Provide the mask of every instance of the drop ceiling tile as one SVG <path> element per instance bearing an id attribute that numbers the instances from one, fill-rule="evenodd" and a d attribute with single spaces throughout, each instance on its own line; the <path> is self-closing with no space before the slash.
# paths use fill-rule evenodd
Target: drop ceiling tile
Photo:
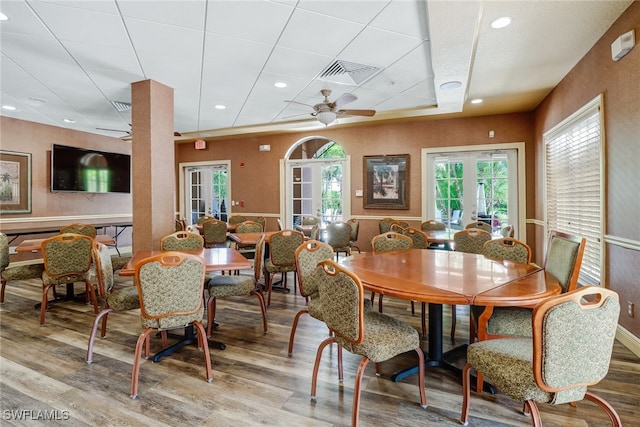
<path id="1" fill-rule="evenodd" d="M 422 43 L 421 39 L 379 29 L 367 27 L 349 44 L 339 56 L 339 58 L 347 61 L 376 66 L 383 67 L 389 66 L 399 59 L 408 51 L 412 50 Z"/>
<path id="2" fill-rule="evenodd" d="M 333 58 L 329 56 L 316 54 L 303 51 L 288 49 L 286 48 L 276 47 L 266 64 L 264 68 L 264 72 L 302 78 L 312 79 L 320 73 L 331 62 Z"/>
<path id="3" fill-rule="evenodd" d="M 335 17 L 362 24 L 366 24 L 373 20 L 380 12 L 391 3 L 391 0 L 355 0 L 343 1 L 325 0 L 321 1 L 313 0 L 301 0 L 298 4 L 298 8 L 306 10 L 318 12 L 326 15 Z"/>
<path id="4" fill-rule="evenodd" d="M 204 30 L 207 2 L 206 0 L 163 0 L 160 6 L 150 7 L 149 2 L 145 1 L 121 1 L 117 3 L 123 16 L 130 18 L 192 29 L 199 30 Z"/>

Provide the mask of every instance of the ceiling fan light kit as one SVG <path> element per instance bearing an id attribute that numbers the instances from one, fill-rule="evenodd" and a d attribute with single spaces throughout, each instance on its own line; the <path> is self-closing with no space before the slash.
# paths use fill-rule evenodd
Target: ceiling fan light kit
<path id="1" fill-rule="evenodd" d="M 313 108 L 314 111 L 310 114 L 315 117 L 318 121 L 327 126 L 335 121 L 338 115 L 365 116 L 371 117 L 377 112 L 374 110 L 363 110 L 341 109 L 342 106 L 348 103 L 356 101 L 357 97 L 350 93 L 346 93 L 340 96 L 339 98 L 332 102 L 328 99 L 332 91 L 328 89 L 322 89 L 321 93 L 324 97 L 323 101 L 313 106 L 293 100 L 285 100 L 285 102 L 303 105 Z"/>
<path id="2" fill-rule="evenodd" d="M 335 121 L 337 116 L 335 112 L 331 111 L 322 111 L 317 113 L 316 117 L 318 121 L 327 126 Z"/>

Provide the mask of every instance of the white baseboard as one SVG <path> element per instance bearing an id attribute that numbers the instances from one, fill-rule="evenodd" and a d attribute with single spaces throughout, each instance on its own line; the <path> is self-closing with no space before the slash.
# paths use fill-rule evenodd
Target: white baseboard
<path id="1" fill-rule="evenodd" d="M 640 357 L 640 338 L 639 338 L 632 334 L 624 328 L 618 324 L 616 335 L 616 339 L 627 348 L 637 356 Z"/>

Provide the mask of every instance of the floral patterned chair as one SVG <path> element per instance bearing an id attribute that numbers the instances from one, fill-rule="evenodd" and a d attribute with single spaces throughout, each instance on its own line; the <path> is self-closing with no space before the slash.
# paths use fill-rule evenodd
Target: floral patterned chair
<path id="1" fill-rule="evenodd" d="M 273 276 L 277 273 L 282 273 L 284 288 L 287 289 L 287 272 L 296 272 L 295 253 L 296 249 L 304 242 L 305 237 L 301 232 L 289 229 L 285 229 L 271 235 L 269 239 L 269 246 L 270 256 L 265 260 L 263 268 L 265 279 L 265 288 L 268 294 L 267 307 L 271 302 L 271 297 L 273 285 Z M 294 274 L 294 292 L 296 287 L 297 279 Z"/>
<path id="2" fill-rule="evenodd" d="M 183 231 L 178 231 L 165 236 L 161 240 L 161 249 L 164 251 L 173 251 L 196 250 L 204 249 L 204 240 L 202 236 L 193 232 Z"/>
<path id="3" fill-rule="evenodd" d="M 351 255 L 351 228 L 349 224 L 343 221 L 339 221 L 328 224 L 326 228 L 327 243 L 332 247 L 336 255 L 336 262 L 338 261 L 339 253 L 344 252 L 346 257 Z"/>

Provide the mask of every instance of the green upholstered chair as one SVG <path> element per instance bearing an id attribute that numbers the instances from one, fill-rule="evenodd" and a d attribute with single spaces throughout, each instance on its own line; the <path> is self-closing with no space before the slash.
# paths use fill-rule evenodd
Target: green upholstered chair
<path id="1" fill-rule="evenodd" d="M 534 426 L 542 426 L 537 403 L 561 404 L 575 402 L 584 399 L 590 400 L 606 412 L 614 426 L 621 426 L 620 418 L 608 402 L 588 390 L 589 386 L 597 384 L 606 376 L 609 366 L 619 317 L 620 307 L 617 294 L 610 290 L 589 286 L 547 299 L 533 309 L 532 337 L 497 339 L 470 344 L 467 351 L 467 362 L 463 371 L 463 399 L 461 422 L 466 426 L 468 421 L 470 398 L 470 369 L 474 368 L 485 376 L 500 391 L 512 399 L 525 402 L 525 410 L 530 413 Z"/>
<path id="2" fill-rule="evenodd" d="M 265 301 L 263 297 L 259 282 L 261 276 L 264 245 L 264 236 L 261 236 L 255 246 L 254 274 L 252 276 L 242 275 L 214 275 L 207 281 L 207 286 L 209 297 L 207 301 L 207 311 L 208 315 L 207 324 L 207 336 L 211 335 L 213 325 L 215 321 L 215 316 L 218 297 L 219 298 L 241 296 L 255 296 L 259 303 L 262 314 L 264 334 L 268 331 Z"/>
<path id="3" fill-rule="evenodd" d="M 359 279 L 352 273 L 344 269 L 332 260 L 325 260 L 320 262 L 322 278 L 318 282 L 323 321 L 334 334 L 321 342 L 317 351 L 313 372 L 311 392 L 311 399 L 316 400 L 316 391 L 317 377 L 324 348 L 331 343 L 336 343 L 351 353 L 362 356 L 355 378 L 351 426 L 358 426 L 361 388 L 363 378 L 366 367 L 371 360 L 376 364 L 376 374 L 380 373 L 380 363 L 403 353 L 413 350 L 418 354 L 419 371 L 417 375 L 421 407 L 426 408 L 426 397 L 424 385 L 424 356 L 420 346 L 420 339 L 417 331 L 409 325 L 397 319 L 372 310 L 366 310 L 363 286 Z M 342 363 L 338 363 L 341 372 Z"/>
<path id="4" fill-rule="evenodd" d="M 422 221 L 420 229 L 424 232 L 427 233 L 435 231 L 446 231 L 447 228 L 445 223 L 433 219 Z M 439 249 L 444 249 L 444 245 L 437 243 L 429 243 L 429 248 L 436 249 L 441 248 Z"/>
<path id="5" fill-rule="evenodd" d="M 98 304 L 95 289 L 90 278 L 91 273 L 93 241 L 91 237 L 82 234 L 64 233 L 44 240 L 41 247 L 44 263 L 44 270 L 42 274 L 43 291 L 40 312 L 40 325 L 44 325 L 48 302 L 48 292 L 58 285 L 65 285 L 77 282 L 84 282 L 87 296 L 93 302 L 94 312 L 98 314 Z"/>
<path id="6" fill-rule="evenodd" d="M 202 233 L 204 240 L 204 244 L 206 248 L 223 247 L 228 247 L 227 234 L 227 224 L 221 220 L 211 219 L 202 223 Z"/>
<path id="7" fill-rule="evenodd" d="M 302 225 L 314 225 L 319 224 L 321 223 L 320 218 L 319 218 L 315 216 L 304 216 L 302 219 Z"/>
<path id="8" fill-rule="evenodd" d="M 256 216 L 255 222 L 259 223 L 262 227 L 262 231 L 266 231 L 266 217 L 262 216 L 258 216 L 257 218 Z"/>
<path id="9" fill-rule="evenodd" d="M 263 268 L 265 279 L 265 288 L 268 294 L 267 301 L 267 306 L 270 306 L 273 283 L 273 276 L 277 273 L 281 273 L 283 277 L 283 282 L 285 289 L 287 286 L 287 272 L 296 272 L 295 251 L 305 240 L 303 233 L 294 230 L 284 229 L 271 235 L 269 239 L 269 257 L 265 260 Z M 294 292 L 296 287 L 297 279 L 294 274 Z"/>
<path id="10" fill-rule="evenodd" d="M 164 251 L 174 251 L 197 250 L 203 249 L 204 245 L 204 240 L 202 236 L 193 232 L 183 231 L 178 231 L 165 236 L 161 240 L 161 249 Z"/>
<path id="11" fill-rule="evenodd" d="M 94 239 L 97 233 L 96 229 L 93 225 L 80 223 L 76 223 L 61 227 L 60 234 L 68 233 L 81 234 L 90 237 Z"/>
<path id="12" fill-rule="evenodd" d="M 264 231 L 263 225 L 255 221 L 248 220 L 237 224 L 236 233 L 260 233 Z M 254 257 L 256 252 L 255 245 L 240 244 L 236 244 L 236 249 L 246 257 L 250 259 Z"/>
<path id="13" fill-rule="evenodd" d="M 228 220 L 229 224 L 239 224 L 243 222 L 247 221 L 247 219 L 245 216 L 241 215 L 232 215 Z"/>
<path id="14" fill-rule="evenodd" d="M 351 255 L 351 226 L 347 223 L 342 221 L 338 221 L 328 224 L 326 227 L 326 234 L 327 242 L 333 249 L 336 255 L 336 261 L 338 261 L 339 253 L 344 252 L 346 257 Z"/>
<path id="15" fill-rule="evenodd" d="M 473 228 L 482 230 L 487 232 L 491 234 L 493 230 L 492 226 L 482 221 L 475 221 L 465 225 L 465 229 L 469 229 Z"/>
<path id="16" fill-rule="evenodd" d="M 399 233 L 391 231 L 384 233 L 380 234 L 373 237 L 371 243 L 373 252 L 377 253 L 413 249 L 413 240 L 409 237 Z M 381 294 L 378 300 L 378 308 L 379 312 L 383 311 L 382 301 L 383 297 Z M 375 293 L 371 292 L 371 302 L 373 305 L 375 298 Z"/>
<path id="17" fill-rule="evenodd" d="M 145 356 L 149 356 L 149 336 L 154 330 L 166 331 L 171 329 L 182 328 L 191 325 L 197 329 L 198 344 L 204 351 L 204 355 L 207 381 L 212 382 L 211 362 L 209 350 L 206 340 L 206 332 L 202 322 L 204 311 L 203 297 L 205 270 L 204 260 L 200 257 L 182 252 L 169 251 L 143 260 L 136 265 L 135 272 L 135 281 L 139 296 L 141 319 L 143 330 L 136 343 L 131 385 L 131 398 L 135 399 L 138 395 L 138 379 L 143 345 L 145 345 Z"/>
<path id="18" fill-rule="evenodd" d="M 296 313 L 290 335 L 288 350 L 288 356 L 292 354 L 295 335 L 300 317 L 304 314 L 308 314 L 315 319 L 322 320 L 322 314 L 318 290 L 318 282 L 317 277 L 321 277 L 320 267 L 317 266 L 318 262 L 328 259 L 332 259 L 333 255 L 333 248 L 328 244 L 315 240 L 308 240 L 298 247 L 295 252 L 296 270 L 298 280 L 300 295 L 304 297 L 307 302 L 306 306 Z"/>
<path id="19" fill-rule="evenodd" d="M 215 219 L 217 219 L 211 216 L 203 215 L 205 216 L 200 216 L 197 221 L 197 224 L 200 225 L 204 224 L 204 222 Z"/>
<path id="20" fill-rule="evenodd" d="M 405 228 L 404 234 L 412 239 L 413 243 L 413 249 L 427 249 L 429 244 L 428 237 L 423 231 L 417 229 L 412 227 Z"/>
<path id="21" fill-rule="evenodd" d="M 379 221 L 379 228 L 380 234 L 383 234 L 392 230 L 391 229 L 392 224 L 396 224 L 400 226 L 402 228 L 406 228 L 408 227 L 408 223 L 391 218 L 387 217 Z"/>
<path id="22" fill-rule="evenodd" d="M 4 303 L 5 293 L 5 289 L 8 281 L 16 281 L 41 278 L 44 267 L 43 262 L 37 262 L 33 264 L 30 264 L 14 266 L 9 267 L 10 263 L 10 254 L 8 237 L 4 233 L 0 233 L 0 276 L 1 280 L 0 297 L 0 303 Z"/>
<path id="23" fill-rule="evenodd" d="M 356 218 L 352 218 L 346 221 L 350 226 L 351 228 L 350 242 L 350 245 L 352 249 L 357 249 L 359 254 L 361 251 L 359 247 L 358 247 L 356 243 L 358 239 L 359 231 L 359 220 Z"/>
<path id="24" fill-rule="evenodd" d="M 115 289 L 114 274 L 112 263 L 112 259 L 108 248 L 104 245 L 94 241 L 93 250 L 93 259 L 94 271 L 99 292 L 106 302 L 103 310 L 95 318 L 89 339 L 86 360 L 89 365 L 93 362 L 93 347 L 99 323 L 101 323 L 101 338 L 105 337 L 106 333 L 108 314 L 112 312 L 120 312 L 137 309 L 140 307 L 137 287 L 132 285 Z"/>
<path id="25" fill-rule="evenodd" d="M 467 228 L 467 229 L 456 232 L 453 237 L 454 243 L 454 249 L 459 252 L 464 252 L 468 253 L 481 254 L 485 253 L 483 247 L 485 242 L 491 240 L 491 233 L 477 228 Z"/>

